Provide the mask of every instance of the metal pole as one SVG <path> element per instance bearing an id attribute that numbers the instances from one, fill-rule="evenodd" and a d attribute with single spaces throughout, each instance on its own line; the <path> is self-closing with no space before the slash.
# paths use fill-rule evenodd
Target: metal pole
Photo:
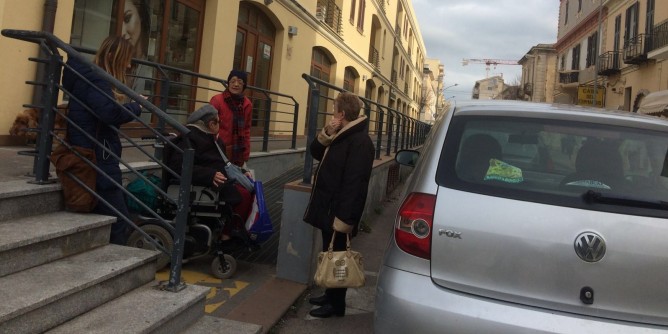
<path id="1" fill-rule="evenodd" d="M 599 57 L 597 53 L 594 60 L 595 62 L 595 76 L 592 103 L 593 106 L 597 106 L 597 105 L 598 83 L 599 61 Z M 596 50 L 598 54 L 601 36 L 601 32 L 602 6 L 603 0 L 599 0 L 598 23 L 598 27 L 596 45 Z M 603 100 L 601 106 L 603 108 Z"/>

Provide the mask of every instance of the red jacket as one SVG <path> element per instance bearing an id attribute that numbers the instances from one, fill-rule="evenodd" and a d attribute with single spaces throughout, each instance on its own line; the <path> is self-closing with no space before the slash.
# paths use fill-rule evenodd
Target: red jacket
<path id="1" fill-rule="evenodd" d="M 233 117 L 234 113 L 225 101 L 225 97 L 231 95 L 228 91 L 212 96 L 210 103 L 211 105 L 218 110 L 220 120 L 219 137 L 225 144 L 226 155 L 230 161 L 239 166 L 241 166 L 248 161 L 250 154 L 250 131 L 252 115 L 252 102 L 247 97 L 243 97 L 242 107 L 244 118 L 244 125 L 241 131 L 243 151 L 241 155 L 243 160 L 233 159 L 233 148 L 236 141 L 233 135 Z"/>

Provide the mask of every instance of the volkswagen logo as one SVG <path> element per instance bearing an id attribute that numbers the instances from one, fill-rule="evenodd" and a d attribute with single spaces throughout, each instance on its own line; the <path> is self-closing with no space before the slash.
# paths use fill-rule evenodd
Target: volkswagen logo
<path id="1" fill-rule="evenodd" d="M 599 235 L 595 233 L 591 232 L 583 232 L 576 237 L 574 244 L 575 251 L 578 256 L 584 261 L 589 262 L 596 262 L 601 260 L 604 256 L 606 252 L 606 247 L 604 239 Z"/>

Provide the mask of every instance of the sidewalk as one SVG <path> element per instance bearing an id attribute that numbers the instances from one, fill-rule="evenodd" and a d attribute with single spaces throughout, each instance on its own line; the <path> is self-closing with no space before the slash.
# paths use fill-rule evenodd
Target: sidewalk
<path id="1" fill-rule="evenodd" d="M 386 199 L 376 215 L 370 218 L 368 225 L 372 228 L 370 233 L 360 232 L 352 242 L 353 249 L 363 254 L 366 277 L 366 284 L 363 288 L 353 289 L 348 289 L 346 314 L 344 318 L 335 317 L 324 319 L 311 317 L 308 313 L 315 307 L 308 303 L 308 299 L 312 296 L 320 296 L 324 289 L 314 286 L 306 291 L 272 329 L 270 333 L 299 334 L 332 333 L 373 333 L 373 313 L 375 309 L 374 299 L 378 272 L 380 268 L 384 251 L 392 235 L 396 213 L 400 204 L 400 196 L 403 189 L 402 183 Z"/>

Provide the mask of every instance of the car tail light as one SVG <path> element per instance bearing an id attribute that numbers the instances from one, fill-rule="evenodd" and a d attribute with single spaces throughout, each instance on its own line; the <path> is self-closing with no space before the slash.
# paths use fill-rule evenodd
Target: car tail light
<path id="1" fill-rule="evenodd" d="M 395 239 L 400 249 L 412 255 L 427 259 L 431 258 L 431 236 L 436 198 L 435 195 L 420 193 L 411 193 L 407 197 L 399 209 L 395 231 Z"/>

